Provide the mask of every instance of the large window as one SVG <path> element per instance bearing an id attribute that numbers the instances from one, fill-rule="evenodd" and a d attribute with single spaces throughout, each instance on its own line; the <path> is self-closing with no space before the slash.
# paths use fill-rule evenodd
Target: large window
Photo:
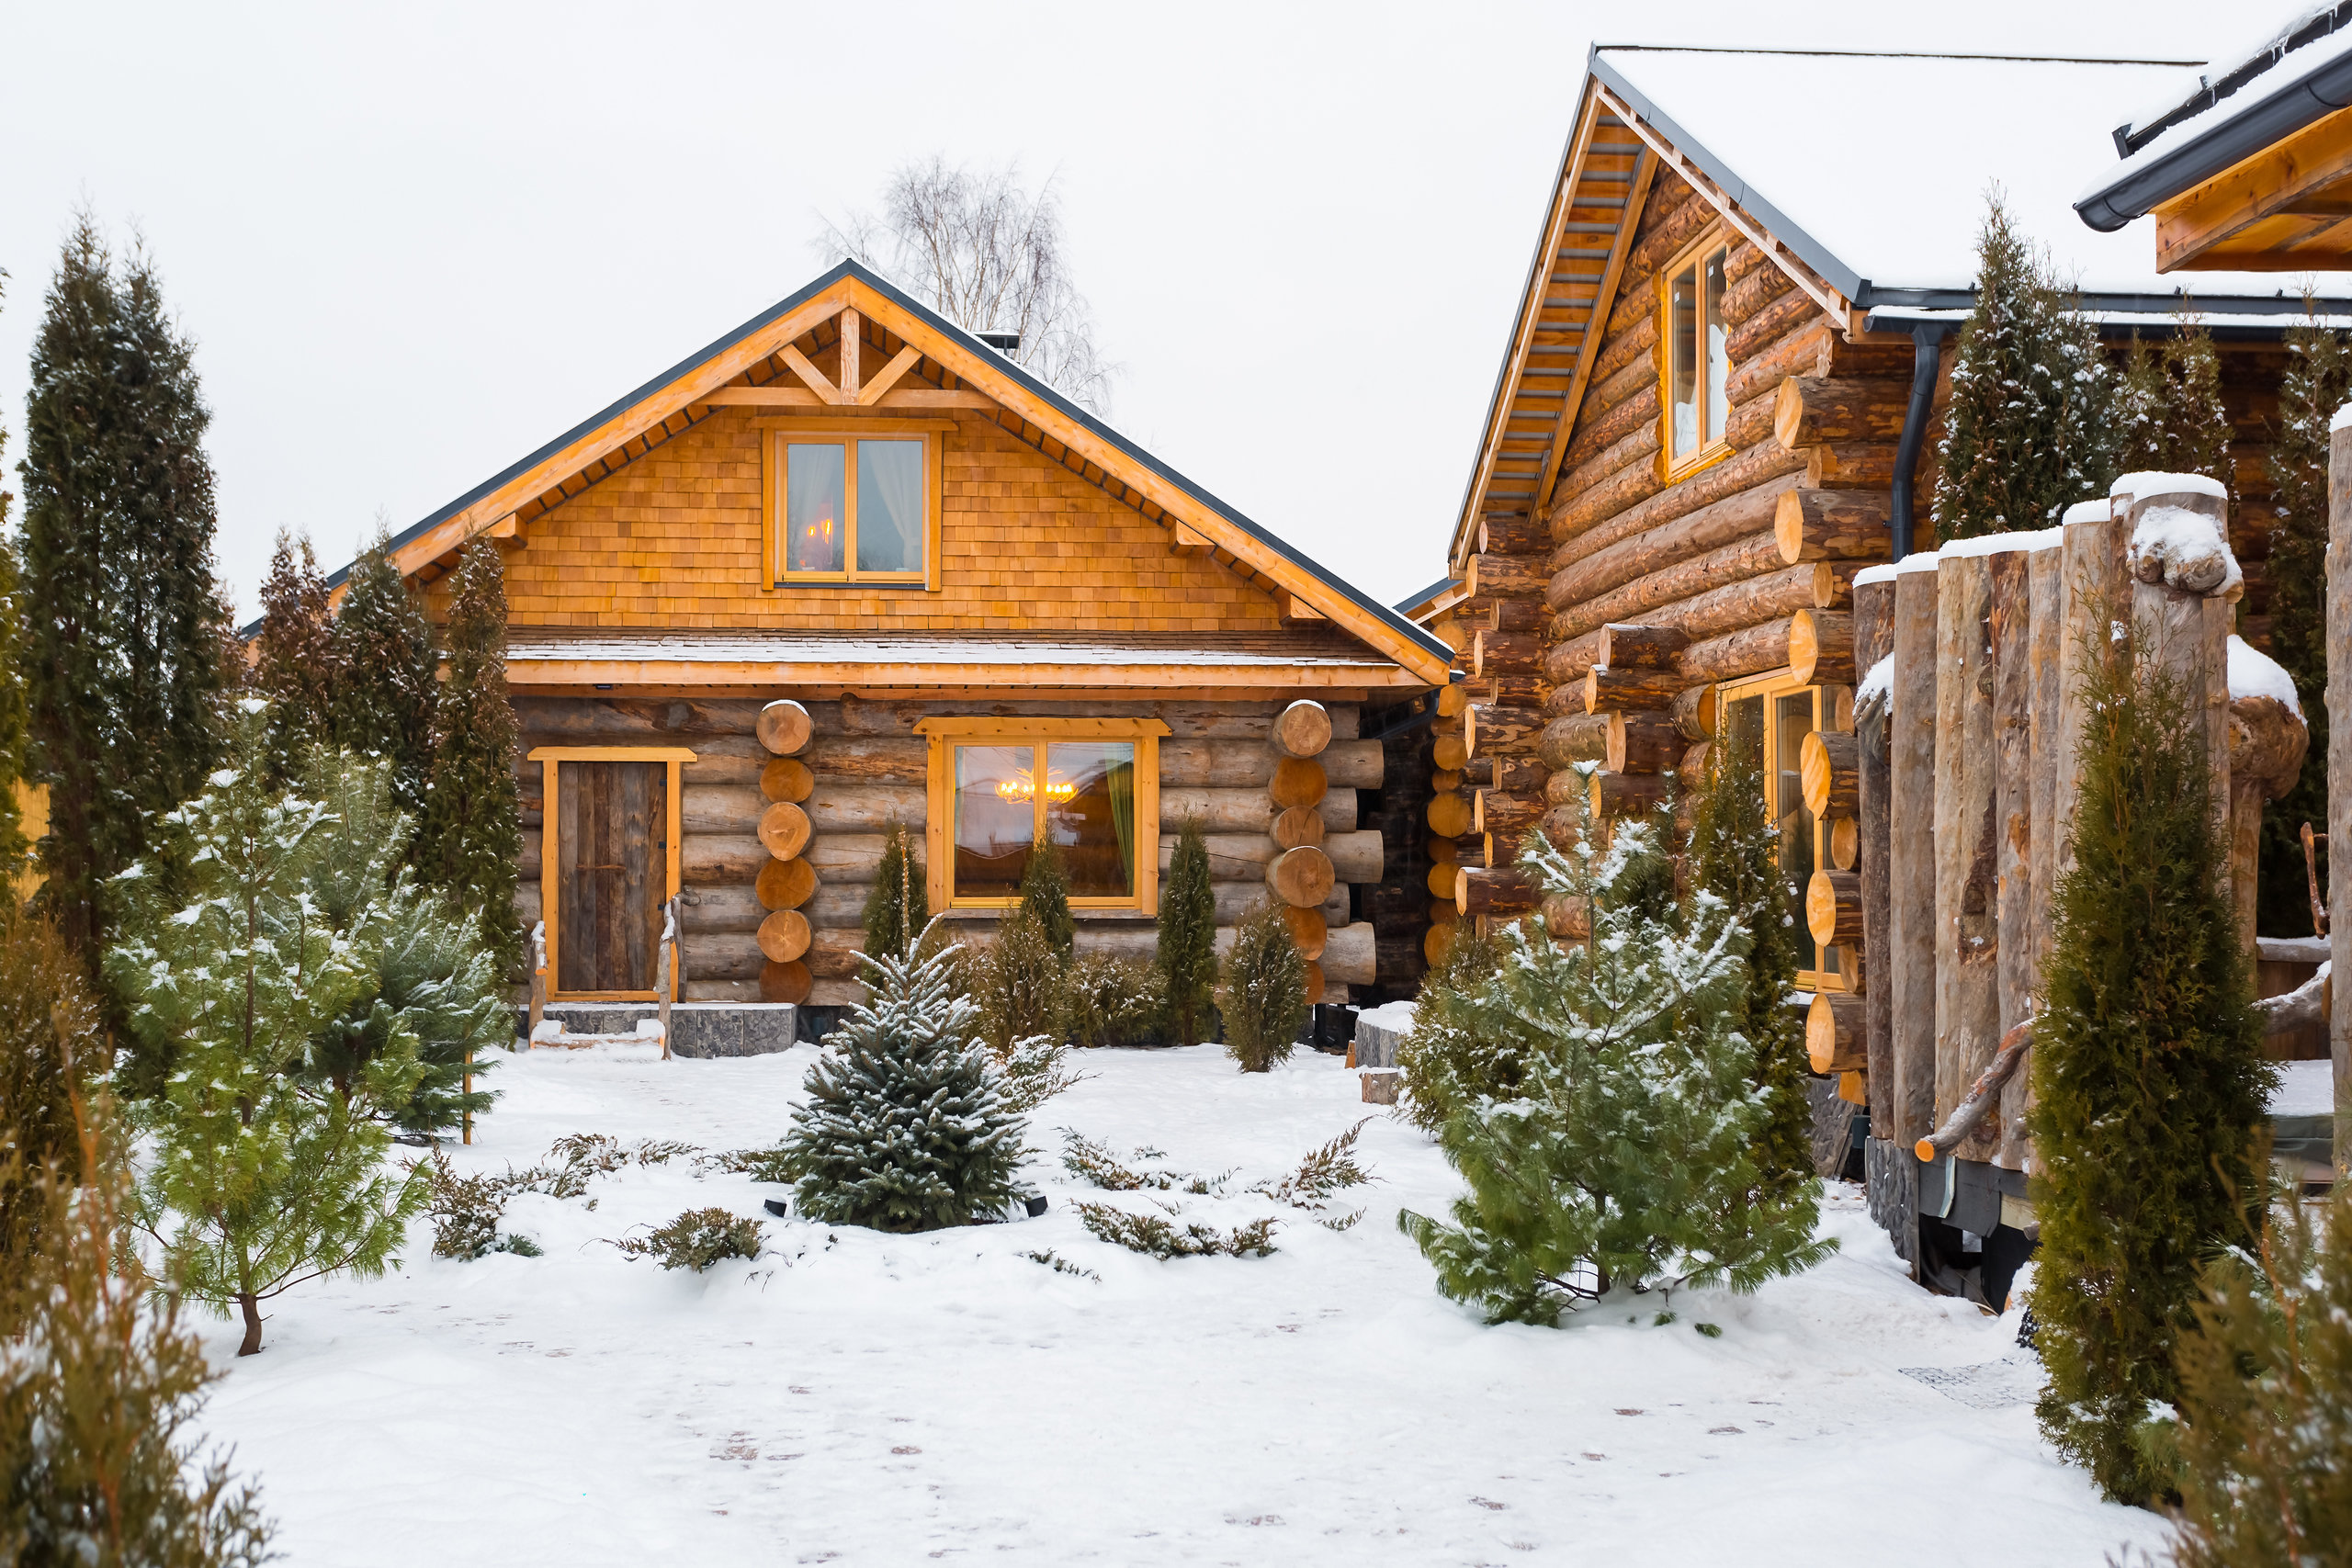
<path id="1" fill-rule="evenodd" d="M 1741 750 L 1759 765 L 1767 811 L 1777 830 L 1782 908 L 1794 931 L 1808 932 L 1804 894 L 1816 869 L 1850 870 L 1857 842 L 1850 829 L 1842 834 L 1813 815 L 1804 805 L 1801 760 L 1804 738 L 1818 728 L 1845 728 L 1849 715 L 1836 710 L 1851 704 L 1848 687 L 1796 687 L 1785 673 L 1727 685 L 1721 694 L 1720 742 Z M 1800 937 L 1800 949 L 1808 958 L 1798 983 L 1807 988 L 1851 989 L 1857 970 L 1854 953 L 1841 945 L 1815 945 L 1807 934 Z"/>
<path id="2" fill-rule="evenodd" d="M 1667 394 L 1663 446 L 1668 475 L 1678 474 L 1726 453 L 1728 355 L 1723 310 L 1729 244 L 1721 235 L 1702 241 L 1671 263 L 1660 280 L 1660 333 Z"/>
<path id="3" fill-rule="evenodd" d="M 935 587 L 939 503 L 939 441 L 936 433 L 907 422 L 876 422 L 860 430 L 812 423 L 772 430 L 766 461 L 767 554 L 773 583 L 875 583 Z"/>
<path id="4" fill-rule="evenodd" d="M 1105 719 L 978 720 L 933 718 L 917 724 L 933 745 L 929 832 L 932 895 L 940 908 L 999 908 L 1015 902 L 1036 844 L 1057 845 L 1067 863 L 1073 907 L 1151 913 L 1156 908 L 1158 850 L 1157 743 L 1166 728 L 1154 720 Z"/>

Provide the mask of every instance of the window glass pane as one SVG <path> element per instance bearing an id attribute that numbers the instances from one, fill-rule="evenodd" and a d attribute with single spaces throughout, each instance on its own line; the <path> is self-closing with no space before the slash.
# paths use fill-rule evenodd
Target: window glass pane
<path id="1" fill-rule="evenodd" d="M 1035 746 L 959 746 L 955 749 L 956 795 L 955 798 L 954 897 L 967 898 L 1016 898 L 1035 836 Z"/>
<path id="2" fill-rule="evenodd" d="M 839 444 L 790 444 L 786 448 L 786 571 L 838 571 L 842 569 L 844 522 L 844 447 Z"/>
<path id="3" fill-rule="evenodd" d="M 1803 804 L 1801 753 L 1803 740 L 1813 729 L 1813 697 L 1811 692 L 1798 692 L 1775 697 L 1773 765 L 1767 778 L 1774 795 L 1770 809 L 1779 829 L 1781 863 L 1786 880 L 1786 908 L 1797 931 L 1806 930 L 1804 894 L 1815 867 L 1815 819 Z"/>
<path id="4" fill-rule="evenodd" d="M 1680 457 L 1698 447 L 1697 367 L 1698 344 L 1697 299 L 1698 275 L 1695 265 L 1678 274 L 1669 284 L 1669 337 L 1670 412 L 1673 455 Z"/>
<path id="5" fill-rule="evenodd" d="M 921 571 L 923 568 L 923 444 L 919 441 L 858 441 L 857 568 L 864 572 Z"/>
<path id="6" fill-rule="evenodd" d="M 1722 319 L 1727 250 L 1717 250 L 1705 259 L 1704 304 L 1706 372 L 1704 403 L 1707 437 L 1711 442 L 1724 438 L 1726 427 L 1725 394 L 1728 376 L 1727 334 Z"/>
<path id="7" fill-rule="evenodd" d="M 1068 742 L 1048 745 L 1047 830 L 1067 857 L 1073 897 L 1130 897 L 1135 892 L 1136 840 L 1134 743 L 1130 742 Z"/>

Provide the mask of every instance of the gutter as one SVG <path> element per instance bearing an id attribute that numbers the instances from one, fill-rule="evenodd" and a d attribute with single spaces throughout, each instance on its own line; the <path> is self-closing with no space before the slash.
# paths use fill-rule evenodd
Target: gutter
<path id="1" fill-rule="evenodd" d="M 1911 330 L 1916 351 L 1913 381 L 1895 461 L 1891 510 L 1892 558 L 1899 563 L 1912 552 L 1915 536 L 1915 470 L 1923 445 L 1939 370 L 1941 343 L 1951 323 L 1936 321 L 1914 322 Z"/>
<path id="2" fill-rule="evenodd" d="M 2346 55 L 2317 70 L 2140 168 L 2125 170 L 2109 184 L 2075 203 L 2075 210 L 2090 228 L 2104 232 L 2115 231 L 2175 197 L 2337 110 L 2352 107 L 2352 55 Z"/>

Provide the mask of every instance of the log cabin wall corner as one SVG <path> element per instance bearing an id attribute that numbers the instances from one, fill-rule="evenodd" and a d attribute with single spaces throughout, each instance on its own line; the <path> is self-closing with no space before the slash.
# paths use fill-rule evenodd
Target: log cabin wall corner
<path id="1" fill-rule="evenodd" d="M 1220 945 L 1256 903 L 1283 904 L 1322 1001 L 1385 996 L 1409 982 L 1363 912 L 1391 872 L 1377 815 L 1385 754 L 1363 726 L 1446 680 L 1445 647 L 1056 395 L 1005 357 L 855 265 L 846 263 L 395 538 L 392 556 L 440 621 L 458 549 L 485 536 L 503 551 L 525 829 L 516 915 L 548 928 L 552 999 L 644 998 L 662 905 L 678 899 L 682 999 L 842 1006 L 858 998 L 864 910 L 891 825 L 911 828 L 924 847 L 933 908 L 956 929 L 985 936 L 1015 890 L 1033 838 L 1051 836 L 1069 855 L 1080 950 L 1149 956 L 1160 880 L 1181 822 L 1199 818 L 1208 837 Z"/>

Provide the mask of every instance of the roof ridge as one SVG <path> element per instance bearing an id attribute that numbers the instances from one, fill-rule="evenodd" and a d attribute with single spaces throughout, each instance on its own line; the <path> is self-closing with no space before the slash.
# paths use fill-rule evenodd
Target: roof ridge
<path id="1" fill-rule="evenodd" d="M 1677 52 L 1861 58 L 1925 59 L 2020 62 L 2074 63 L 2181 67 L 2193 67 L 2210 63 L 2204 59 L 2163 59 L 2134 57 L 2017 54 L 1952 51 L 1727 46 L 1635 43 L 1595 43 L 1594 51 Z"/>

